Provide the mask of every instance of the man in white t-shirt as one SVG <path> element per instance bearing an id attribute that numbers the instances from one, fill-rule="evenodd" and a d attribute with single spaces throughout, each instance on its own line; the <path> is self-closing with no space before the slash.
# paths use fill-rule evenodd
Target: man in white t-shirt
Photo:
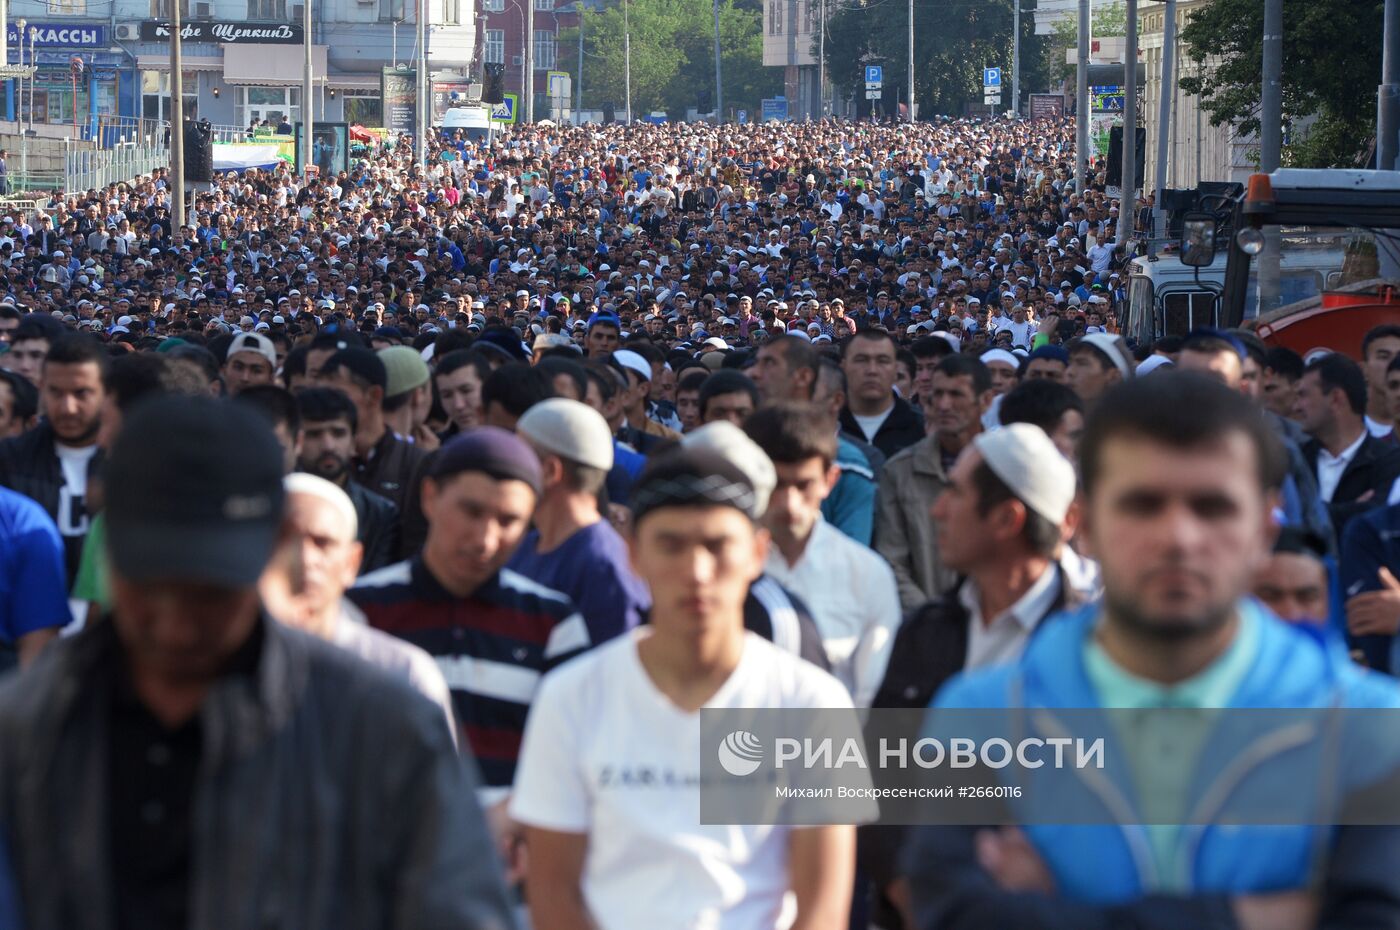
<path id="1" fill-rule="evenodd" d="M 631 556 L 638 575 L 650 586 L 654 605 L 649 624 L 568 663 L 546 676 L 529 716 L 511 806 L 511 815 L 525 827 L 530 872 L 527 888 L 533 925 L 538 928 L 713 928 L 727 930 L 769 930 L 781 926 L 839 930 L 848 926 L 854 871 L 854 826 L 702 826 L 700 814 L 700 710 L 704 708 L 850 708 L 850 698 L 838 680 L 744 630 L 742 604 L 764 562 L 769 540 L 754 522 L 758 499 L 749 478 L 727 459 L 705 450 L 679 449 L 653 459 L 634 487 Z"/>

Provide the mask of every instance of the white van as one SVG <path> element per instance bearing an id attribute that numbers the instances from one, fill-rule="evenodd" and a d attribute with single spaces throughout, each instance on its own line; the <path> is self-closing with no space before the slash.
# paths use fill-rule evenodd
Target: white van
<path id="1" fill-rule="evenodd" d="M 489 110 L 485 107 L 456 107 L 447 109 L 438 127 L 443 135 L 450 138 L 459 130 L 468 141 L 479 142 L 486 142 L 490 140 L 492 129 L 489 119 Z"/>

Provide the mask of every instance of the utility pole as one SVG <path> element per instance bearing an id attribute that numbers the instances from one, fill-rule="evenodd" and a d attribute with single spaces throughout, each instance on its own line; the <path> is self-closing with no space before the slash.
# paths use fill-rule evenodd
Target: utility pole
<path id="1" fill-rule="evenodd" d="M 1282 102 L 1281 87 L 1282 65 L 1282 0 L 1264 0 L 1264 32 L 1262 49 L 1261 130 L 1260 169 L 1267 173 L 1277 170 L 1281 162 L 1282 132 Z"/>
<path id="2" fill-rule="evenodd" d="M 1126 18 L 1125 57 L 1122 189 L 1116 242 L 1121 247 L 1126 247 L 1134 232 L 1135 220 L 1137 179 L 1136 175 L 1138 106 L 1137 67 L 1138 29 L 1137 12 L 1138 0 L 1126 0 Z"/>
<path id="3" fill-rule="evenodd" d="M 1076 156 L 1075 191 L 1082 198 L 1087 187 L 1090 139 L 1089 134 L 1089 104 L 1088 75 L 1091 29 L 1091 0 L 1078 0 L 1078 49 L 1076 101 Z"/>
<path id="4" fill-rule="evenodd" d="M 575 92 L 575 110 L 577 114 L 582 114 L 583 65 L 584 55 L 584 28 L 585 6 L 583 0 L 578 0 L 574 5 L 577 11 L 578 19 L 578 41 L 577 74 Z M 581 115 L 575 118 L 582 120 Z"/>
<path id="5" fill-rule="evenodd" d="M 312 140 L 314 124 L 313 89 L 312 26 L 312 0 L 303 0 L 304 58 L 304 68 L 302 98 L 302 160 L 304 178 L 310 180 L 313 162 L 313 145 Z"/>
<path id="6" fill-rule="evenodd" d="M 714 26 L 715 91 L 715 102 L 716 126 L 724 122 L 724 114 L 722 84 L 720 27 L 720 0 L 714 0 L 713 4 Z"/>
<path id="7" fill-rule="evenodd" d="M 625 80 L 625 103 L 626 121 L 629 126 L 632 122 L 631 77 L 630 64 L 630 25 L 628 0 L 622 0 L 624 16 L 624 50 Z"/>
<path id="8" fill-rule="evenodd" d="M 1163 37 L 1157 130 L 1157 143 L 1153 235 L 1157 237 L 1165 236 L 1166 229 L 1166 214 L 1162 202 L 1167 183 L 1172 113 L 1176 88 L 1174 81 L 1175 67 L 1176 11 L 1177 0 L 1165 0 Z"/>
<path id="9" fill-rule="evenodd" d="M 429 93 L 429 78 L 427 62 L 427 46 L 428 34 L 427 25 L 429 10 L 427 0 L 419 0 L 417 12 L 417 39 L 418 43 L 416 87 L 417 107 L 417 121 L 415 127 L 415 156 L 418 164 L 426 167 L 428 155 L 427 138 L 431 124 L 431 99 Z"/>
<path id="10" fill-rule="evenodd" d="M 819 98 L 818 119 L 824 119 L 827 114 L 825 91 L 826 87 L 825 40 L 827 28 L 827 0 L 820 0 L 820 25 L 818 57 L 818 94 Z"/>
<path id="11" fill-rule="evenodd" d="M 171 194 L 171 221 L 177 228 L 185 225 L 185 186 L 184 141 L 185 119 L 183 109 L 182 56 L 181 33 L 181 0 L 171 0 L 170 57 L 171 72 L 170 85 L 172 106 L 170 118 Z"/>
<path id="12" fill-rule="evenodd" d="M 1264 31 L 1262 47 L 1262 78 L 1260 124 L 1260 172 L 1271 173 L 1280 168 L 1282 141 L 1282 99 L 1281 88 L 1282 66 L 1283 0 L 1264 0 Z M 1259 315 L 1277 308 L 1280 300 L 1280 242 L 1277 227 L 1265 230 L 1265 245 L 1260 255 L 1259 286 Z"/>
<path id="13" fill-rule="evenodd" d="M 1020 57 L 1021 39 L 1020 35 L 1021 27 L 1021 0 L 1012 0 L 1013 8 L 1013 38 L 1012 61 L 1012 110 L 1016 118 L 1020 118 L 1020 82 L 1021 62 Z"/>
<path id="14" fill-rule="evenodd" d="M 1384 8 L 1384 35 L 1381 83 L 1378 90 L 1377 140 L 1377 170 L 1397 170 L 1397 159 L 1400 155 L 1400 0 L 1386 0 Z"/>
<path id="15" fill-rule="evenodd" d="M 915 117 L 915 88 L 914 65 L 914 44 L 915 40 L 914 25 L 914 0 L 908 0 L 908 48 L 907 52 L 908 66 L 906 100 L 908 108 L 908 121 L 912 123 Z"/>
<path id="16" fill-rule="evenodd" d="M 522 89 L 524 121 L 528 123 L 534 123 L 534 73 L 535 67 L 534 44 L 535 31 L 534 16 L 534 0 L 523 0 L 524 6 L 525 30 L 525 85 Z"/>

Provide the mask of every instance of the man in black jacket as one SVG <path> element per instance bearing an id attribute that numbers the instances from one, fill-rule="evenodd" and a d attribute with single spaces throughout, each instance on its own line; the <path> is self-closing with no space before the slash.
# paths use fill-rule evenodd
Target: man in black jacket
<path id="1" fill-rule="evenodd" d="M 345 491 L 355 508 L 358 522 L 357 539 L 364 551 L 359 571 L 363 574 L 393 563 L 397 558 L 400 536 L 399 513 L 393 502 L 350 479 L 350 470 L 357 424 L 356 407 L 342 391 L 326 388 L 308 388 L 296 395 L 301 415 L 302 443 L 297 468 L 328 480 Z"/>
<path id="2" fill-rule="evenodd" d="M 309 930 L 352 928 L 506 930 L 513 922 L 475 793 L 471 764 L 457 755 L 441 711 L 408 684 L 336 648 L 270 620 L 260 606 L 255 584 L 284 534 L 281 452 L 267 425 L 254 412 L 209 398 L 168 397 L 148 402 L 134 412 L 110 454 L 107 520 L 115 610 L 109 620 L 53 645 L 23 679 L 0 686 L 0 815 L 28 930 L 58 930 L 81 926 L 252 930 L 279 923 Z"/>
<path id="3" fill-rule="evenodd" d="M 101 344 L 90 337 L 73 335 L 56 341 L 49 350 L 41 372 L 40 399 L 45 419 L 36 429 L 0 443 L 0 483 L 37 501 L 55 521 L 64 540 L 69 583 L 75 576 L 90 523 L 86 497 L 89 471 L 101 461 L 97 442 L 104 399 L 103 378 L 108 359 Z"/>
<path id="4" fill-rule="evenodd" d="M 322 364 L 314 380 L 317 385 L 341 390 L 354 402 L 357 413 L 355 440 L 354 478 L 369 490 L 390 500 L 402 513 L 414 482 L 421 476 L 421 467 L 426 456 L 422 449 L 399 438 L 387 427 L 383 407 L 387 385 L 387 369 L 373 350 L 353 347 L 339 350 Z"/>
<path id="5" fill-rule="evenodd" d="M 1316 476 L 1321 499 L 1327 503 L 1338 540 L 1343 534 L 1349 519 L 1386 503 L 1392 486 L 1400 475 L 1400 449 L 1369 434 L 1364 419 L 1367 403 L 1367 387 L 1363 371 L 1353 360 L 1334 352 L 1310 363 L 1299 383 L 1295 408 L 1299 422 L 1311 438 L 1303 447 L 1303 454 Z"/>
<path id="6" fill-rule="evenodd" d="M 924 437 L 924 423 L 908 402 L 895 393 L 894 386 L 897 370 L 896 345 L 890 334 L 882 330 L 867 329 L 857 333 L 846 345 L 842 363 L 848 385 L 847 407 L 841 412 L 841 430 L 855 439 L 872 443 L 887 459 Z"/>

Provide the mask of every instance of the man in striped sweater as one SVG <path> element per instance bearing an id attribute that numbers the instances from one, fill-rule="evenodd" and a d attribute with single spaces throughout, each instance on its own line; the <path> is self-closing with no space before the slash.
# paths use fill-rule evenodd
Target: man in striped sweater
<path id="1" fill-rule="evenodd" d="M 590 645 L 587 627 L 567 597 L 504 567 L 528 530 L 541 485 L 540 465 L 534 451 L 516 435 L 493 427 L 481 427 L 455 437 L 441 448 L 422 484 L 422 503 L 430 527 L 424 547 L 417 556 L 365 576 L 347 594 L 374 627 L 402 638 L 432 654 L 450 687 L 461 747 L 469 747 L 481 769 L 484 806 L 503 800 L 511 785 L 528 710 L 543 672 Z"/>

